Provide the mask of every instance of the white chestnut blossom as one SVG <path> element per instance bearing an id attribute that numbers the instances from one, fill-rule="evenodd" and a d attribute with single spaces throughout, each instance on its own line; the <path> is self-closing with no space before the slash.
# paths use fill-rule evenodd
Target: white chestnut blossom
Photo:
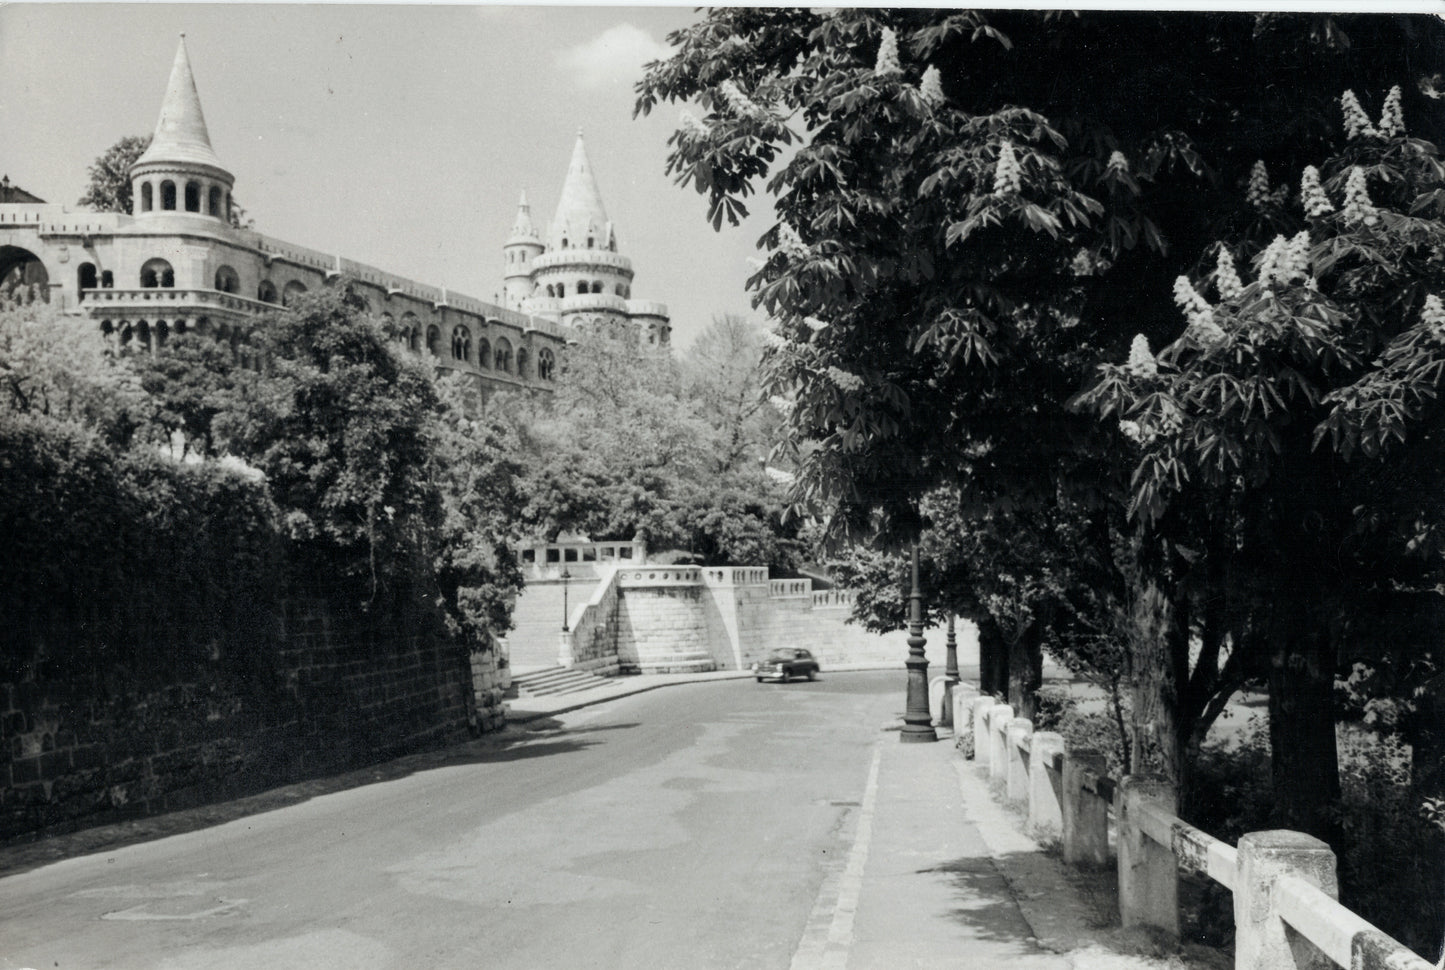
<path id="1" fill-rule="evenodd" d="M 882 31 L 881 40 L 874 71 L 874 75 L 882 77 L 898 75 L 902 73 L 899 57 L 896 33 L 890 28 L 885 27 Z"/>
<path id="2" fill-rule="evenodd" d="M 1022 188 L 1022 170 L 1011 142 L 1005 139 L 1000 146 L 994 177 L 993 194 L 1000 196 L 1019 193 Z"/>
<path id="3" fill-rule="evenodd" d="M 1255 208 L 1260 208 L 1270 201 L 1270 186 L 1267 170 L 1263 160 L 1257 160 L 1251 168 L 1246 194 L 1247 202 Z"/>
<path id="4" fill-rule="evenodd" d="M 779 249 L 790 259 L 803 260 L 811 257 L 811 250 L 802 240 L 794 228 L 787 223 L 781 223 L 779 230 Z"/>
<path id="5" fill-rule="evenodd" d="M 707 138 L 711 133 L 710 128 L 689 111 L 683 110 L 680 114 L 679 119 L 680 129 L 696 137 Z"/>
<path id="6" fill-rule="evenodd" d="M 1341 97 L 1341 103 L 1344 127 L 1349 140 L 1354 140 L 1362 136 L 1378 137 L 1379 133 L 1374 126 L 1352 90 L 1346 90 Z"/>
<path id="7" fill-rule="evenodd" d="M 1362 223 L 1367 226 L 1374 226 L 1378 220 L 1377 211 L 1369 197 L 1365 173 L 1361 167 L 1353 166 L 1347 179 L 1345 189 L 1345 199 L 1342 216 L 1347 225 L 1355 226 Z"/>
<path id="8" fill-rule="evenodd" d="M 1305 166 L 1301 181 L 1301 202 L 1307 216 L 1311 218 L 1318 218 L 1335 211 L 1335 207 L 1330 201 L 1322 185 L 1318 169 L 1314 166 Z"/>
<path id="9" fill-rule="evenodd" d="M 1400 85 L 1395 85 L 1390 89 L 1384 102 L 1381 119 L 1378 126 L 1380 134 L 1386 137 L 1394 137 L 1404 134 L 1404 123 L 1402 107 L 1402 91 Z"/>
<path id="10" fill-rule="evenodd" d="M 1129 164 L 1127 159 L 1122 152 L 1115 150 L 1111 154 L 1106 166 L 1106 170 L 1112 173 L 1123 174 L 1128 174 L 1129 170 Z"/>
<path id="11" fill-rule="evenodd" d="M 826 370 L 827 375 L 838 388 L 846 392 L 856 392 L 862 389 L 865 383 L 861 377 L 834 366 L 829 366 Z"/>
<path id="12" fill-rule="evenodd" d="M 1434 294 L 1430 294 L 1426 297 L 1421 313 L 1421 320 L 1439 336 L 1445 337 L 1445 306 L 1442 302 L 1440 297 Z"/>
<path id="13" fill-rule="evenodd" d="M 1158 374 L 1157 362 L 1149 346 L 1147 338 L 1142 334 L 1136 334 L 1132 341 L 1127 362 L 1125 366 L 1130 373 L 1138 377 L 1154 377 Z"/>
<path id="14" fill-rule="evenodd" d="M 931 107 L 936 107 L 944 103 L 946 97 L 942 89 L 940 72 L 935 66 L 929 65 L 925 71 L 920 83 L 920 97 Z"/>
<path id="15" fill-rule="evenodd" d="M 1222 299 L 1229 300 L 1234 300 L 1243 295 L 1244 286 L 1238 274 L 1232 257 L 1228 249 L 1221 246 L 1217 259 L 1215 279 L 1217 291 Z"/>

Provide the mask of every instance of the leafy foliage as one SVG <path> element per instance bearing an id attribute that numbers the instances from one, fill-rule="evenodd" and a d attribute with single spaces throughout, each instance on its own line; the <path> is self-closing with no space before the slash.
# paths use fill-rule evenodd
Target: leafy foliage
<path id="1" fill-rule="evenodd" d="M 88 170 L 89 183 L 77 204 L 101 212 L 133 213 L 132 185 L 129 174 L 131 168 L 150 145 L 150 135 L 136 136 L 124 136 L 95 159 Z"/>

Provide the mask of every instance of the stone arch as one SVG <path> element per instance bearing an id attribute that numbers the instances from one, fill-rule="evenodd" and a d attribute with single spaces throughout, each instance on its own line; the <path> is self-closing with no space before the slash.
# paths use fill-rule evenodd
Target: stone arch
<path id="1" fill-rule="evenodd" d="M 516 373 L 518 377 L 524 379 L 529 376 L 529 356 L 525 347 L 519 347 L 516 351 Z"/>
<path id="2" fill-rule="evenodd" d="M 158 320 L 153 331 L 155 343 L 158 348 L 165 346 L 170 335 L 170 328 L 167 322 L 163 320 Z"/>
<path id="3" fill-rule="evenodd" d="M 548 381 L 554 380 L 555 368 L 555 357 L 551 349 L 544 347 L 537 352 L 537 375 L 541 380 Z"/>
<path id="4" fill-rule="evenodd" d="M 477 345 L 477 361 L 480 368 L 489 369 L 492 367 L 492 349 L 489 341 L 484 337 L 479 337 Z"/>
<path id="5" fill-rule="evenodd" d="M 440 328 L 434 324 L 429 324 L 426 329 L 426 346 L 428 353 L 435 357 L 440 357 L 441 343 L 441 335 Z"/>
<path id="6" fill-rule="evenodd" d="M 559 298 L 565 298 L 565 293 L 566 289 L 565 284 L 559 283 L 555 286 L 557 291 L 556 296 Z"/>
<path id="7" fill-rule="evenodd" d="M 282 292 L 281 302 L 283 306 L 288 307 L 292 306 L 296 298 L 308 291 L 304 284 L 297 280 L 292 280 L 287 282 Z"/>
<path id="8" fill-rule="evenodd" d="M 141 184 L 140 205 L 142 212 L 149 212 L 153 210 L 154 206 L 154 191 L 151 182 L 147 181 Z"/>
<path id="9" fill-rule="evenodd" d="M 222 265 L 216 269 L 214 280 L 214 289 L 226 293 L 233 294 L 239 292 L 240 280 L 236 270 L 228 265 Z"/>
<path id="10" fill-rule="evenodd" d="M 223 213 L 223 190 L 218 186 L 212 185 L 208 191 L 207 213 L 212 216 L 222 217 Z"/>
<path id="11" fill-rule="evenodd" d="M 258 284 L 257 295 L 257 299 L 262 302 L 274 304 L 278 302 L 278 297 L 277 290 L 274 283 L 269 280 L 263 280 Z"/>
<path id="12" fill-rule="evenodd" d="M 160 187 L 160 208 L 165 211 L 174 211 L 177 207 L 177 191 L 175 182 L 169 179 L 161 182 Z"/>
<path id="13" fill-rule="evenodd" d="M 77 292 L 78 300 L 83 301 L 85 297 L 85 290 L 97 288 L 97 271 L 95 265 L 89 262 L 83 262 L 77 268 Z"/>
<path id="14" fill-rule="evenodd" d="M 497 339 L 493 356 L 495 370 L 510 373 L 512 369 L 512 348 L 510 343 L 505 337 Z"/>
<path id="15" fill-rule="evenodd" d="M 145 262 L 141 268 L 139 276 L 139 283 L 142 288 L 173 288 L 175 284 L 175 278 L 173 269 L 168 261 L 158 256 Z"/>
<path id="16" fill-rule="evenodd" d="M 194 180 L 188 180 L 184 186 L 184 211 L 199 213 L 201 209 L 201 186 L 199 182 Z"/>
<path id="17" fill-rule="evenodd" d="M 458 325 L 453 328 L 451 344 L 452 359 L 470 362 L 471 358 L 472 341 L 471 334 L 468 328 L 462 325 Z"/>
<path id="18" fill-rule="evenodd" d="M 127 321 L 122 321 L 118 326 L 116 332 L 117 343 L 119 348 L 122 352 L 128 350 L 134 335 L 132 324 Z"/>
<path id="19" fill-rule="evenodd" d="M 100 284 L 101 288 L 110 289 L 114 287 L 114 273 L 110 270 L 103 270 L 100 276 Z"/>
<path id="20" fill-rule="evenodd" d="M 139 320 L 135 325 L 134 330 L 135 340 L 145 350 L 150 351 L 152 344 L 152 333 L 150 325 L 147 320 Z"/>
<path id="21" fill-rule="evenodd" d="M 50 302 L 49 272 L 40 258 L 28 250 L 20 247 L 6 245 L 0 247 L 0 298 L 33 303 L 37 297 L 43 302 Z"/>

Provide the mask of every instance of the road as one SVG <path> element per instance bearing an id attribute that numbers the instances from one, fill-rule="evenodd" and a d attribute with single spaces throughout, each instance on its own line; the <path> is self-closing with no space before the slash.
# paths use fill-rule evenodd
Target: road
<path id="1" fill-rule="evenodd" d="M 674 686 L 561 716 L 506 743 L 481 741 L 461 748 L 443 764 L 187 834 L 67 861 L 0 880 L 0 968 L 195 970 L 268 967 L 323 968 L 786 968 L 797 946 L 826 871 L 841 865 L 865 786 L 872 748 L 901 717 L 906 676 L 900 671 L 826 675 L 816 683 L 758 684 L 748 680 Z"/>

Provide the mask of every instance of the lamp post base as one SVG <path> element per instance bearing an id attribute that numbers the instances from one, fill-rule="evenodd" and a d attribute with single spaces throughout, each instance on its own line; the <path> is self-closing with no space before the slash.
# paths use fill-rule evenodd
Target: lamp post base
<path id="1" fill-rule="evenodd" d="M 920 657 L 911 657 L 904 663 L 908 669 L 907 704 L 899 741 L 906 743 L 935 742 L 939 738 L 933 726 L 929 710 L 927 673 L 928 661 Z"/>

